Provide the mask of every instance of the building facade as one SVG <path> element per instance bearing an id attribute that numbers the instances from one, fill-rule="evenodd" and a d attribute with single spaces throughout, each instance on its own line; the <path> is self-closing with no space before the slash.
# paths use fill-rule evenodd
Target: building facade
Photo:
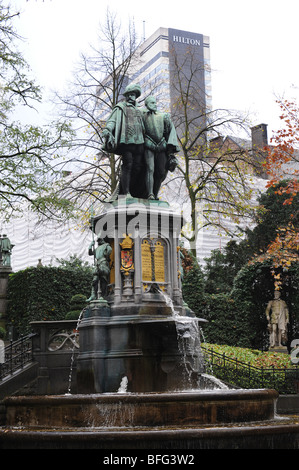
<path id="1" fill-rule="evenodd" d="M 211 88 L 210 65 L 210 41 L 208 37 L 201 34 L 168 28 L 161 27 L 153 34 L 141 44 L 137 51 L 137 60 L 130 77 L 130 82 L 138 82 L 142 88 L 143 98 L 153 93 L 156 98 L 160 109 L 171 113 L 176 104 L 182 85 L 186 88 L 186 84 L 188 83 L 194 98 L 202 109 L 204 114 L 206 109 L 211 109 Z"/>

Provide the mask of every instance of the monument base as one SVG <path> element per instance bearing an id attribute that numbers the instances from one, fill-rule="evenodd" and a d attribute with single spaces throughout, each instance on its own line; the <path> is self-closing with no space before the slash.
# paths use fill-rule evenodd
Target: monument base
<path id="1" fill-rule="evenodd" d="M 117 392 L 125 376 L 127 383 L 127 391 L 136 393 L 157 392 L 186 389 L 194 385 L 199 375 L 204 369 L 198 327 L 199 320 L 183 301 L 181 286 L 181 256 L 179 244 L 179 238 L 183 222 L 181 214 L 176 214 L 165 202 L 122 198 L 113 204 L 107 204 L 103 213 L 96 217 L 93 222 L 95 234 L 100 242 L 111 245 L 110 266 L 110 280 L 108 284 L 106 300 L 92 301 L 86 309 L 79 327 L 80 345 L 77 366 L 77 377 L 78 393 L 98 393 Z"/>
<path id="2" fill-rule="evenodd" d="M 204 362 L 200 347 L 195 350 L 190 346 L 199 338 L 194 338 L 194 333 L 200 320 L 183 316 L 182 331 L 178 331 L 178 321 L 172 316 L 169 307 L 156 306 L 156 311 L 150 315 L 141 313 L 151 311 L 154 307 L 144 304 L 127 306 L 122 313 L 120 308 L 111 310 L 108 305 L 96 305 L 92 302 L 85 312 L 79 327 L 80 341 L 80 351 L 77 362 L 77 385 L 78 393 L 98 393 L 117 392 L 125 376 L 127 380 L 127 391 L 136 393 L 169 391 L 192 388 L 196 383 L 200 373 L 204 372 Z"/>

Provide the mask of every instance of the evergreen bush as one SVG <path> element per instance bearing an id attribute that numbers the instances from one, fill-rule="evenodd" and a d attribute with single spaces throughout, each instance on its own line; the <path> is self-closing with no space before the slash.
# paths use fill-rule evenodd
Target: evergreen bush
<path id="1" fill-rule="evenodd" d="M 204 307 L 201 315 L 209 322 L 203 325 L 204 339 L 209 342 L 221 344 L 234 345 L 245 347 L 248 345 L 248 334 L 246 324 L 244 329 L 244 318 L 237 309 L 234 299 L 230 297 L 230 295 L 222 293 L 223 294 L 206 294 L 204 300 Z"/>
<path id="2" fill-rule="evenodd" d="M 32 267 L 9 275 L 8 290 L 7 322 L 13 326 L 15 334 L 20 336 L 29 333 L 31 329 L 30 326 L 30 321 L 55 320 L 62 320 L 70 310 L 72 297 L 79 292 L 89 297 L 90 293 L 92 280 L 92 274 L 90 270 L 74 269 L 67 269 L 63 267 L 48 267 L 47 266 L 38 268 Z"/>
<path id="3" fill-rule="evenodd" d="M 77 320 L 79 317 L 81 312 L 84 308 L 86 306 L 86 302 L 87 298 L 85 295 L 81 294 L 75 294 L 71 299 L 70 303 L 71 305 L 71 310 L 67 313 L 65 318 L 68 320 Z"/>
<path id="4" fill-rule="evenodd" d="M 197 262 L 193 260 L 192 268 L 189 267 L 188 271 L 183 273 L 182 286 L 182 291 L 184 300 L 188 305 L 188 306 L 197 316 L 201 316 L 204 297 L 204 289 L 205 283 L 203 273 L 200 267 Z"/>
<path id="5" fill-rule="evenodd" d="M 205 288 L 205 280 L 201 269 L 195 262 L 184 275 L 183 282 L 183 296 L 185 301 L 198 317 L 204 318 L 209 321 L 203 327 L 204 337 L 208 342 L 263 350 L 267 350 L 269 346 L 269 336 L 265 312 L 268 302 L 274 298 L 274 280 L 272 262 L 269 260 L 262 263 L 246 264 L 238 273 L 234 280 L 231 291 L 227 293 L 206 293 Z M 293 263 L 287 271 L 277 269 L 276 274 L 281 274 L 282 286 L 281 294 L 288 306 L 290 314 L 290 322 L 288 334 L 288 348 L 293 339 L 299 337 L 299 263 Z"/>
<path id="6" fill-rule="evenodd" d="M 265 312 L 268 302 L 274 298 L 274 277 L 272 271 L 273 270 L 271 261 L 267 260 L 262 263 L 255 263 L 244 266 L 239 272 L 234 281 L 234 286 L 230 295 L 234 300 L 239 315 L 243 317 L 244 327 L 247 331 L 248 341 L 247 347 L 265 350 L 269 345 L 269 335 L 267 329 L 267 322 Z M 276 273 L 281 275 L 282 284 L 281 297 L 288 305 L 290 316 L 290 322 L 288 334 L 288 347 L 293 338 L 298 337 L 299 331 L 298 327 L 299 313 L 299 263 L 294 263 L 286 272 L 277 268 Z M 240 343 L 235 346 L 242 346 Z"/>

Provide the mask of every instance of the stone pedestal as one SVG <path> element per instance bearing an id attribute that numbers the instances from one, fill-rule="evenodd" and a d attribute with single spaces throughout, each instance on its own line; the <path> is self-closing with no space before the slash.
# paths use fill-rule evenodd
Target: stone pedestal
<path id="1" fill-rule="evenodd" d="M 186 373 L 189 381 L 203 369 L 200 347 L 194 352 L 187 342 L 194 341 L 191 331 L 199 320 L 193 319 L 194 314 L 183 304 L 180 275 L 180 259 L 178 241 L 183 221 L 181 215 L 175 214 L 165 202 L 125 199 L 107 207 L 106 211 L 95 219 L 95 234 L 100 234 L 112 247 L 109 293 L 107 300 L 92 301 L 85 310 L 79 329 L 80 337 L 80 350 L 77 366 L 77 381 L 79 393 L 117 392 L 123 377 L 128 378 L 128 392 L 147 392 L 171 390 L 186 387 Z M 183 346 L 178 338 L 177 317 L 185 320 L 185 329 Z M 182 359 L 182 347 L 186 357 Z"/>
<path id="2" fill-rule="evenodd" d="M 274 346 L 276 347 L 271 347 L 269 348 L 269 352 L 283 353 L 288 354 L 288 351 L 287 346 Z"/>

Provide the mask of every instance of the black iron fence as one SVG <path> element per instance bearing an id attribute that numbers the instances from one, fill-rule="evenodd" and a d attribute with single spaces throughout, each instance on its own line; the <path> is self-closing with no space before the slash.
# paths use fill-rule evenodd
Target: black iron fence
<path id="1" fill-rule="evenodd" d="M 22 337 L 16 341 L 12 341 L 5 347 L 4 352 L 4 362 L 0 364 L 0 382 L 5 378 L 24 368 L 24 366 L 32 362 L 33 358 L 33 354 L 32 339 L 36 334 L 30 334 L 27 336 Z"/>
<path id="2" fill-rule="evenodd" d="M 288 368 L 277 368 L 273 366 L 269 368 L 257 367 L 239 360 L 217 352 L 211 348 L 208 348 L 202 345 L 202 350 L 205 357 L 206 365 L 209 372 L 224 382 L 235 387 L 248 388 L 269 388 L 277 390 L 281 394 L 292 394 L 299 393 L 299 365 Z M 5 348 L 4 362 L 0 364 L 0 383 L 7 377 L 12 375 L 33 361 L 33 349 L 41 350 L 40 338 L 44 336 L 39 332 L 30 334 L 21 338 L 16 341 L 11 341 Z M 39 342 L 34 346 L 32 339 L 37 336 Z M 53 347 L 49 348 L 49 354 L 53 354 Z M 44 342 L 48 345 L 49 340 Z"/>
<path id="3" fill-rule="evenodd" d="M 294 394 L 299 393 L 299 366 L 295 366 L 291 368 L 277 368 L 273 366 L 269 368 L 257 367 L 220 353 L 202 346 L 202 348 L 206 361 L 207 366 L 212 374 L 226 383 L 236 387 L 247 388 L 269 388 L 277 390 L 281 394 Z"/>

